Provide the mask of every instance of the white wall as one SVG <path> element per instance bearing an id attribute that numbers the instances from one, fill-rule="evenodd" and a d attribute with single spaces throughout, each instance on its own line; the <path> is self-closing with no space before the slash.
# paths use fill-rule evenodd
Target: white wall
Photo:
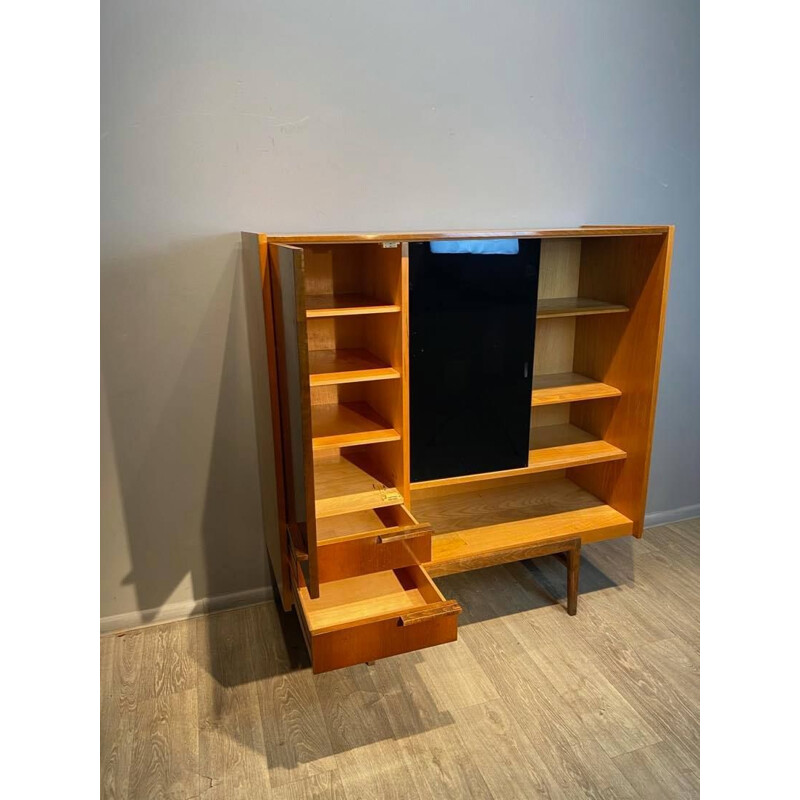
<path id="1" fill-rule="evenodd" d="M 102 615 L 112 615 L 259 588 L 267 581 L 263 553 L 239 250 L 239 230 L 309 231 L 570 226 L 605 223 L 675 223 L 677 229 L 648 510 L 654 514 L 699 503 L 699 14 L 697 1 L 681 0 L 430 2 L 276 2 L 249 0 L 106 0 L 102 5 Z"/>

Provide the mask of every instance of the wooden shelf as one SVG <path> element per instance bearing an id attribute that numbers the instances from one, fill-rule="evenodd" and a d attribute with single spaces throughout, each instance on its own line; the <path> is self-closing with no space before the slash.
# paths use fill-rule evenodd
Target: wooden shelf
<path id="1" fill-rule="evenodd" d="M 310 386 L 317 386 L 375 380 L 396 379 L 400 377 L 399 372 L 364 349 L 344 349 L 340 350 L 313 350 L 309 352 Z"/>
<path id="2" fill-rule="evenodd" d="M 489 489 L 473 483 L 462 487 L 460 491 L 414 500 L 414 514 L 438 531 L 432 540 L 432 561 L 424 566 L 432 577 L 518 560 L 526 558 L 526 548 L 532 549 L 541 543 L 565 537 L 580 536 L 586 542 L 630 534 L 633 527 L 632 521 L 568 479 L 554 479 L 507 483 Z"/>
<path id="3" fill-rule="evenodd" d="M 315 504 L 316 516 L 320 518 L 400 504 L 405 501 L 402 495 L 395 487 L 388 487 L 372 475 L 371 466 L 362 453 L 349 455 L 324 451 L 314 455 Z"/>
<path id="4" fill-rule="evenodd" d="M 368 295 L 353 293 L 343 294 L 313 295 L 306 298 L 306 313 L 308 318 L 389 313 L 396 313 L 400 311 L 400 305 L 386 304 Z"/>
<path id="5" fill-rule="evenodd" d="M 529 472 L 538 472 L 624 459 L 627 455 L 624 451 L 571 424 L 565 424 L 532 428 L 529 458 Z"/>
<path id="6" fill-rule="evenodd" d="M 526 475 L 610 461 L 626 459 L 626 452 L 573 425 L 565 424 L 532 428 L 528 465 L 524 467 L 487 473 L 460 476 L 417 482 L 411 485 L 412 491 L 461 484 L 469 484 L 485 482 L 500 478 Z"/>
<path id="7" fill-rule="evenodd" d="M 311 407 L 313 450 L 400 440 L 400 434 L 384 420 L 366 402 L 353 402 L 349 403 L 316 405 Z"/>
<path id="8" fill-rule="evenodd" d="M 589 298 L 573 297 L 540 299 L 537 308 L 537 318 L 548 318 L 618 313 L 623 313 L 629 311 L 629 307 L 619 304 L 614 304 Z"/>
<path id="9" fill-rule="evenodd" d="M 532 407 L 620 396 L 621 390 L 577 373 L 559 373 L 555 374 L 533 376 Z"/>

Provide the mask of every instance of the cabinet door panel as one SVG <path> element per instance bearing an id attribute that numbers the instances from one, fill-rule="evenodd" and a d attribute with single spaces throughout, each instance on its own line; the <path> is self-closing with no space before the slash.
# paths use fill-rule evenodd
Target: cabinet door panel
<path id="1" fill-rule="evenodd" d="M 519 255 L 432 254 L 428 243 L 412 243 L 410 247 L 410 376 L 411 482 L 527 467 L 540 240 L 521 240 Z"/>
<path id="2" fill-rule="evenodd" d="M 275 311 L 282 435 L 286 479 L 285 483 L 287 522 L 304 541 L 307 557 L 301 563 L 310 596 L 317 597 L 319 592 L 311 418 L 303 259 L 303 249 L 282 245 L 270 245 L 269 249 Z"/>

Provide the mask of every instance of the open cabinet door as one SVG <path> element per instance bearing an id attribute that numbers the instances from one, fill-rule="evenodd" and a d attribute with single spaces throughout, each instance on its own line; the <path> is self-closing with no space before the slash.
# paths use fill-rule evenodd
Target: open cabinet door
<path id="1" fill-rule="evenodd" d="M 288 546 L 293 571 L 301 569 L 310 597 L 319 597 L 319 591 L 312 436 L 303 250 L 296 247 L 269 244 L 270 273 L 272 282 L 279 384 L 282 434 L 286 481 L 285 485 Z"/>

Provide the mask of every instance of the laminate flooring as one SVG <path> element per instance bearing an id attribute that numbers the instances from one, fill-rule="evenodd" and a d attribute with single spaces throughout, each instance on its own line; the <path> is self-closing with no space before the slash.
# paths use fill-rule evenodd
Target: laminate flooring
<path id="1" fill-rule="evenodd" d="M 191 800 L 259 800 L 427 798 L 593 798 L 597 800 L 699 797 L 699 519 L 649 529 L 642 540 L 627 538 L 587 545 L 583 550 L 578 616 L 570 618 L 565 612 L 566 569 L 552 557 L 436 579 L 444 594 L 462 604 L 458 642 L 321 675 L 313 676 L 297 620 L 269 603 L 101 637 L 101 797 L 108 798 Z"/>

